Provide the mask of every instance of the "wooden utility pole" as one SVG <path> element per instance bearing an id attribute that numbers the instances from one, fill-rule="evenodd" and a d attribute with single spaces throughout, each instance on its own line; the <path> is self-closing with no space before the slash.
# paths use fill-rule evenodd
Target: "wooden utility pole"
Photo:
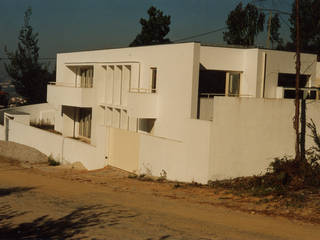
<path id="1" fill-rule="evenodd" d="M 296 88 L 295 109 L 295 113 L 294 126 L 296 134 L 295 154 L 296 154 L 295 158 L 298 162 L 301 158 L 300 153 L 300 142 L 299 123 L 299 113 L 300 107 L 299 92 L 300 72 L 300 64 L 301 66 L 300 59 L 300 26 L 299 5 L 299 0 L 296 0 Z"/>

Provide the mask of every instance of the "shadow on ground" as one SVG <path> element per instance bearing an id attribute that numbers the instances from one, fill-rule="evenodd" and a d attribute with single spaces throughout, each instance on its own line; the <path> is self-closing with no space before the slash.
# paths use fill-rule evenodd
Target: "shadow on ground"
<path id="1" fill-rule="evenodd" d="M 84 228 L 94 226 L 100 224 L 100 217 L 107 214 L 99 211 L 104 207 L 98 206 L 94 206 L 82 207 L 77 209 L 73 211 L 69 214 L 63 217 L 57 219 L 53 219 L 48 216 L 44 216 L 37 218 L 31 222 L 27 223 L 23 223 L 18 225 L 14 225 L 10 223 L 2 223 L 2 220 L 6 220 L 23 214 L 24 213 L 18 213 L 9 209 L 8 206 L 2 206 L 0 209 L 0 239 L 25 239 L 23 240 L 32 239 L 64 239 L 73 237 L 79 234 L 84 233 Z"/>
<path id="2" fill-rule="evenodd" d="M 85 233 L 89 228 L 97 226 L 100 228 L 105 228 L 120 224 L 127 219 L 133 218 L 139 215 L 124 209 L 120 209 L 118 205 L 104 206 L 99 205 L 87 206 L 78 208 L 65 216 L 57 219 L 53 219 L 46 215 L 35 219 L 31 222 L 14 225 L 10 223 L 9 219 L 26 214 L 17 212 L 11 209 L 9 205 L 0 206 L 0 239 L 21 239 L 25 240 L 38 239 L 81 239 L 86 238 Z M 82 238 L 77 238 L 80 234 Z"/>
<path id="3" fill-rule="evenodd" d="M 15 187 L 11 188 L 0 188 L 0 197 L 2 197 L 17 193 L 21 193 L 32 190 L 33 189 L 35 188 L 32 187 Z"/>

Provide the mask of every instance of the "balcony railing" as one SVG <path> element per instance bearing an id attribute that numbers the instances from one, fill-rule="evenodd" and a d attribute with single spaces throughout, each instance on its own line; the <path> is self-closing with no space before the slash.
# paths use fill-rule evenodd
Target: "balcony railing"
<path id="1" fill-rule="evenodd" d="M 79 107 L 91 107 L 94 105 L 95 97 L 95 93 L 93 88 L 86 88 L 78 87 L 71 83 L 53 83 L 55 84 L 50 83 L 48 86 L 47 91 L 47 99 L 48 103 L 53 103 L 61 105 L 65 105 Z"/>
<path id="2" fill-rule="evenodd" d="M 252 95 L 238 94 L 227 94 L 229 95 L 218 93 L 200 93 L 199 96 L 200 94 L 200 98 L 214 98 L 215 96 L 219 96 L 234 97 L 253 97 Z"/>
<path id="3" fill-rule="evenodd" d="M 71 83 L 63 82 L 50 82 L 47 84 L 57 86 L 67 87 L 78 88 L 92 88 L 92 85 L 88 86 L 88 85 L 81 84 L 80 82 Z"/>
<path id="4" fill-rule="evenodd" d="M 156 93 L 157 91 L 156 89 L 144 88 L 130 88 L 129 92 L 130 91 L 132 93 Z"/>

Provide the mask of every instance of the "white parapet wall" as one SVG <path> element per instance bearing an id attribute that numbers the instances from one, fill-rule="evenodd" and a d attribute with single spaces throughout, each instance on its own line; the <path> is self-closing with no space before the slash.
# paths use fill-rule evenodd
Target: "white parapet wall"
<path id="1" fill-rule="evenodd" d="M 16 112 L 21 112 L 30 114 L 30 121 L 33 122 L 38 122 L 42 121 L 46 123 L 53 124 L 55 123 L 55 118 L 54 114 L 56 110 L 51 104 L 45 103 L 40 104 L 28 105 L 18 107 L 3 109 L 0 110 L 0 122 L 2 125 L 4 117 L 4 113 L 6 112 L 14 114 Z"/>

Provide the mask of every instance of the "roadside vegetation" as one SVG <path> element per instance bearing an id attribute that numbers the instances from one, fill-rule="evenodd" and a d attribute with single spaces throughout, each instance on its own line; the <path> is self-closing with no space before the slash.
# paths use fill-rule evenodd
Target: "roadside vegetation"
<path id="1" fill-rule="evenodd" d="M 51 166 L 59 166 L 60 164 L 60 162 L 55 160 L 51 154 L 50 154 L 48 158 L 48 165 Z"/>

